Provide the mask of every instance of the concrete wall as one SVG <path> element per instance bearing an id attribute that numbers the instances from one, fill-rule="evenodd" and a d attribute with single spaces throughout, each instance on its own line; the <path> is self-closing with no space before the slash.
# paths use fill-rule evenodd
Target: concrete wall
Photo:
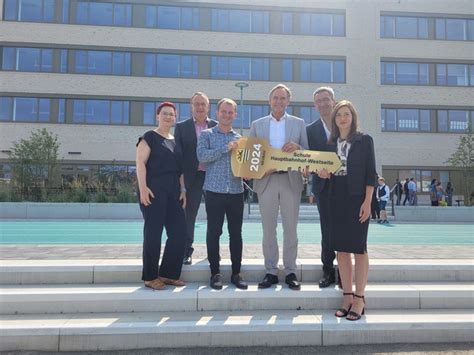
<path id="1" fill-rule="evenodd" d="M 137 203 L 112 203 L 108 204 L 92 203 L 37 203 L 23 202 L 21 203 L 11 202 L 0 203 L 0 218 L 3 219 L 143 219 Z M 469 222 L 474 223 L 474 208 L 470 207 L 442 207 L 420 206 L 395 206 L 395 221 L 420 222 Z M 202 205 L 197 216 L 198 220 L 206 220 L 206 215 L 204 205 Z M 250 215 L 246 204 L 244 210 L 244 219 L 248 219 Z M 302 209 L 300 219 L 308 219 Z M 319 222 L 314 215 L 314 222 Z"/>
<path id="2" fill-rule="evenodd" d="M 474 207 L 442 207 L 420 206 L 403 206 L 405 207 L 395 206 L 395 221 L 412 222 L 453 222 L 474 223 Z"/>

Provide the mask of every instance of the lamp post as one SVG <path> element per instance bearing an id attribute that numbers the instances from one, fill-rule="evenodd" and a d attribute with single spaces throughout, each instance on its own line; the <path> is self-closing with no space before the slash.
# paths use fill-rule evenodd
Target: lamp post
<path id="1" fill-rule="evenodd" d="M 241 114 L 240 135 L 243 135 L 243 118 L 244 120 L 243 113 L 243 92 L 244 88 L 248 87 L 250 85 L 246 82 L 238 82 L 234 85 L 239 88 L 240 88 L 240 106 Z"/>

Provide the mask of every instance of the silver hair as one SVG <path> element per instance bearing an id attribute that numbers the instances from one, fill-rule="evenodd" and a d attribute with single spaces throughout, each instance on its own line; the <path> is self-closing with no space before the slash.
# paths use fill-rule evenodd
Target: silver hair
<path id="1" fill-rule="evenodd" d="M 316 89 L 313 93 L 313 101 L 316 95 L 317 94 L 321 92 L 328 92 L 331 96 L 334 101 L 335 101 L 335 95 L 334 90 L 330 87 L 324 87 L 324 86 Z"/>

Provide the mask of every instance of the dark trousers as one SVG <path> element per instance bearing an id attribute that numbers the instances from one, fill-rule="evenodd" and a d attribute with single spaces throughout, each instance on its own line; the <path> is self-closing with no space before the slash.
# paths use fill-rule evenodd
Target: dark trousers
<path id="1" fill-rule="evenodd" d="M 397 206 L 400 205 L 401 198 L 401 194 L 397 194 L 396 197 L 396 204 Z"/>
<path id="2" fill-rule="evenodd" d="M 217 193 L 206 191 L 205 195 L 207 219 L 207 231 L 206 238 L 208 259 L 212 275 L 220 273 L 219 252 L 219 240 L 221 235 L 225 216 L 227 221 L 229 236 L 229 244 L 232 266 L 232 274 L 236 274 L 240 273 L 242 257 L 242 250 L 243 246 L 242 239 L 243 208 L 244 206 L 243 197 L 243 193 L 237 194 Z"/>
<path id="3" fill-rule="evenodd" d="M 142 280 L 149 281 L 156 279 L 158 275 L 166 278 L 175 279 L 179 279 L 181 273 L 186 233 L 184 211 L 179 201 L 176 193 L 163 192 L 152 190 L 155 196 L 150 205 L 146 207 L 140 203 L 140 208 L 144 218 L 143 266 L 142 276 Z M 166 228 L 167 238 L 164 250 L 161 265 L 158 270 L 161 246 L 163 228 Z"/>
<path id="4" fill-rule="evenodd" d="M 403 200 L 403 205 L 405 206 L 407 201 L 409 201 L 409 195 L 407 191 L 405 194 L 404 202 Z"/>
<path id="5" fill-rule="evenodd" d="M 336 255 L 334 251 L 331 246 L 330 233 L 330 224 L 331 226 L 329 207 L 329 198 L 327 189 L 323 189 L 319 194 L 315 196 L 318 209 L 320 217 L 321 236 L 321 259 L 323 266 L 323 272 L 326 273 L 334 274 L 335 270 L 333 263 L 335 259 Z"/>
<path id="6" fill-rule="evenodd" d="M 186 226 L 187 232 L 185 247 L 185 256 L 191 256 L 194 250 L 193 245 L 194 239 L 195 225 L 196 219 L 202 198 L 203 194 L 203 190 L 202 189 L 205 177 L 205 172 L 201 171 L 198 171 L 193 185 L 187 188 L 186 196 L 187 200 L 185 211 Z"/>
<path id="7" fill-rule="evenodd" d="M 371 213 L 372 219 L 380 219 L 380 209 L 378 201 L 373 197 L 371 203 Z"/>

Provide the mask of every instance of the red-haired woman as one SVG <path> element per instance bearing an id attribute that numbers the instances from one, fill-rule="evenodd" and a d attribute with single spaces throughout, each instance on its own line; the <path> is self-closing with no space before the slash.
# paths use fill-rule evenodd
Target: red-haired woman
<path id="1" fill-rule="evenodd" d="M 167 285 L 184 286 L 184 282 L 180 278 L 185 241 L 186 231 L 184 212 L 186 201 L 186 192 L 181 172 L 179 155 L 175 150 L 174 136 L 169 132 L 176 122 L 176 106 L 170 102 L 163 102 L 157 109 L 157 115 L 158 127 L 145 133 L 139 140 L 137 144 L 136 163 L 138 184 L 140 200 L 140 206 L 144 219 L 143 265 L 142 278 L 146 287 L 158 290 L 164 289 Z M 159 267 L 159 261 L 163 228 L 165 228 L 168 236 L 163 254 L 161 265 Z"/>

